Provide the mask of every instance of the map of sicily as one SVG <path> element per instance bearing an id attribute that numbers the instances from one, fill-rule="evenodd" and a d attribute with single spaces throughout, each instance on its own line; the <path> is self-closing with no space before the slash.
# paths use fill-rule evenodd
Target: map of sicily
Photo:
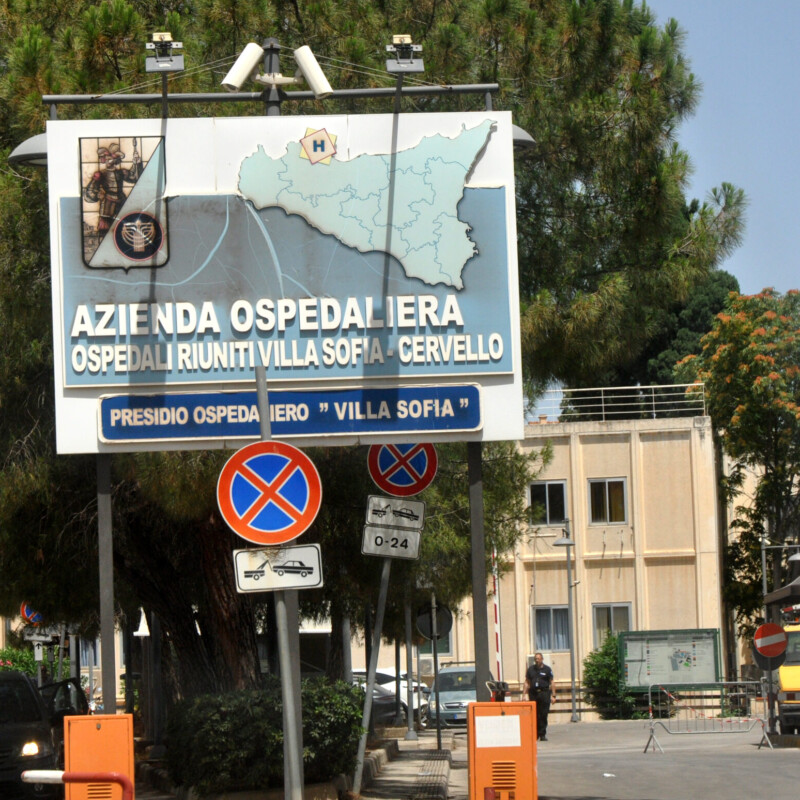
<path id="1" fill-rule="evenodd" d="M 301 216 L 312 227 L 363 253 L 384 251 L 398 260 L 407 276 L 432 285 L 441 284 L 463 289 L 462 270 L 476 252 L 476 244 L 469 238 L 470 224 L 458 218 L 458 206 L 464 194 L 467 178 L 495 128 L 493 120 L 486 120 L 471 129 L 465 127 L 452 139 L 439 134 L 424 138 L 416 146 L 390 154 L 362 154 L 348 160 L 336 155 L 315 162 L 300 142 L 289 143 L 285 155 L 272 159 L 261 146 L 241 163 L 238 190 L 259 209 L 279 206 L 287 213 Z M 336 131 L 320 131 L 332 146 L 336 143 Z"/>

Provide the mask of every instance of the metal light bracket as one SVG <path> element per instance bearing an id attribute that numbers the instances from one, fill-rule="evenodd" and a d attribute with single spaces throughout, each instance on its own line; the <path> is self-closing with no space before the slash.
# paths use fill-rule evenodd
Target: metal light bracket
<path id="1" fill-rule="evenodd" d="M 173 42 L 171 32 L 157 32 L 152 34 L 152 41 L 145 44 L 146 49 L 155 51 L 155 56 L 148 56 L 144 65 L 147 73 L 160 72 L 175 72 L 184 70 L 184 58 L 182 54 L 175 54 L 174 51 L 183 48 L 182 42 Z"/>
<path id="2" fill-rule="evenodd" d="M 391 44 L 386 46 L 386 52 L 394 55 L 394 59 L 387 59 L 386 68 L 388 73 L 424 73 L 424 63 L 422 58 L 415 58 L 415 54 L 422 53 L 422 46 L 413 44 L 410 35 L 393 35 Z"/>

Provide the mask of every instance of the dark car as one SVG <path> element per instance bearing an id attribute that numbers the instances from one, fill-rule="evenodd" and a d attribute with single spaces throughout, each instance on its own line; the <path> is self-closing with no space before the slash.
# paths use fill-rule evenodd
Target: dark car
<path id="1" fill-rule="evenodd" d="M 312 574 L 314 570 L 314 566 L 305 565 L 302 561 L 294 560 L 290 560 L 279 564 L 272 565 L 272 569 L 278 576 L 282 576 L 286 573 L 293 574 L 300 574 L 304 579 L 308 574 Z"/>
<path id="2" fill-rule="evenodd" d="M 36 769 L 55 769 L 61 766 L 60 755 L 63 751 L 63 720 L 65 716 L 88 713 L 88 706 L 85 696 L 76 681 L 70 680 L 52 684 L 38 689 L 29 677 L 19 672 L 0 672 L 0 797 L 4 800 L 48 800 L 64 795 L 59 785 L 24 784 L 21 779 L 21 771 Z"/>
<path id="3" fill-rule="evenodd" d="M 396 701 L 394 693 L 379 684 L 373 685 L 373 695 L 370 720 L 373 726 L 390 726 L 394 723 L 396 716 Z M 401 717 L 405 722 L 405 705 L 401 704 Z M 359 687 L 366 693 L 366 684 L 360 682 Z"/>

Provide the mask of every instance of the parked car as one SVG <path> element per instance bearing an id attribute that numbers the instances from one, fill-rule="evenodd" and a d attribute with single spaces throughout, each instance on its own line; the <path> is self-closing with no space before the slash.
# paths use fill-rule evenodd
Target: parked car
<path id="1" fill-rule="evenodd" d="M 424 724 L 426 717 L 428 699 L 427 698 L 428 689 L 423 683 L 418 694 L 417 690 L 420 686 L 417 682 L 412 680 L 412 704 L 415 719 Z M 396 685 L 396 679 L 394 669 L 389 667 L 376 670 L 375 683 L 387 690 L 394 696 Z M 406 672 L 400 672 L 400 695 L 401 703 L 405 713 L 407 713 L 407 697 L 408 677 Z M 366 670 L 353 670 L 354 679 L 365 685 L 367 677 Z"/>
<path id="2" fill-rule="evenodd" d="M 477 701 L 476 669 L 474 665 L 453 665 L 440 668 L 430 694 L 428 713 L 429 725 L 437 725 L 437 717 L 443 727 L 465 727 L 467 723 L 467 708 L 469 703 Z M 494 680 L 490 674 L 486 680 Z M 438 706 L 436 691 L 438 684 Z"/>
<path id="3" fill-rule="evenodd" d="M 62 789 L 59 785 L 26 784 L 20 779 L 23 770 L 63 768 L 63 722 L 65 715 L 88 714 L 88 702 L 77 681 L 73 679 L 47 685 L 39 689 L 28 676 L 20 672 L 0 672 L 0 797 L 4 800 L 48 800 L 62 796 Z"/>

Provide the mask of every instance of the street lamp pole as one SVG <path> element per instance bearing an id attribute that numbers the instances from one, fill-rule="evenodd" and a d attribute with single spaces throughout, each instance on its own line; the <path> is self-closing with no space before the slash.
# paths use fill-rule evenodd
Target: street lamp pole
<path id="1" fill-rule="evenodd" d="M 571 563 L 571 550 L 575 543 L 570 537 L 569 520 L 565 520 L 564 536 L 554 542 L 552 546 L 564 547 L 566 551 L 568 599 L 568 629 L 570 664 L 571 713 L 571 722 L 578 722 L 580 718 L 577 711 L 576 692 L 576 680 L 575 657 L 573 611 L 573 587 Z"/>

